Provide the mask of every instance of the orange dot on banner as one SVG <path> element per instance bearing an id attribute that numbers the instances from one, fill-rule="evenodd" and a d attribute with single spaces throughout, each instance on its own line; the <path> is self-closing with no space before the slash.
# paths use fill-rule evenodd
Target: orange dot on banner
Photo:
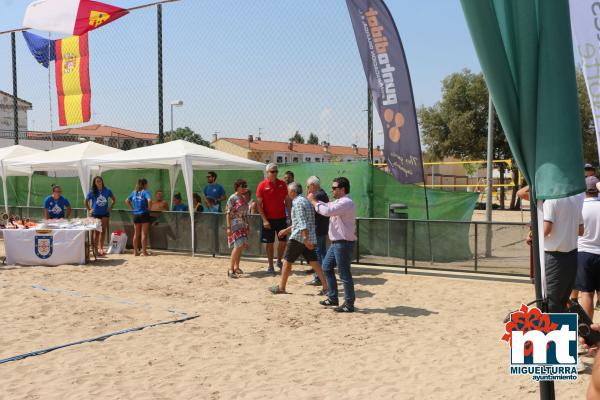
<path id="1" fill-rule="evenodd" d="M 393 127 L 389 130 L 388 134 L 391 141 L 395 143 L 399 142 L 401 136 L 400 129 L 397 127 Z"/>
<path id="2" fill-rule="evenodd" d="M 385 109 L 384 112 L 384 120 L 389 123 L 391 123 L 394 117 L 394 113 L 393 110 L 389 109 Z"/>
<path id="3" fill-rule="evenodd" d="M 402 127 L 404 124 L 405 123 L 405 119 L 402 113 L 397 113 L 395 117 L 395 122 L 397 127 Z"/>

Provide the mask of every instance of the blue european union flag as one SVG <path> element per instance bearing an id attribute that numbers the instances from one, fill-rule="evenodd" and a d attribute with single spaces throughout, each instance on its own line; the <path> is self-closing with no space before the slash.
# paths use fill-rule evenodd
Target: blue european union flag
<path id="1" fill-rule="evenodd" d="M 32 54 L 39 63 L 48 69 L 49 62 L 55 60 L 55 41 L 53 40 L 46 39 L 40 36 L 30 33 L 26 31 L 22 31 L 23 35 Z"/>

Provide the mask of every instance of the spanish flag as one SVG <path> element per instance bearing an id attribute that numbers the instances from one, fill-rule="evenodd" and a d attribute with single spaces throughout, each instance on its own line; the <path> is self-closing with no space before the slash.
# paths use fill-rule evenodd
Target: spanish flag
<path id="1" fill-rule="evenodd" d="M 88 122 L 91 114 L 90 110 L 91 92 L 89 73 L 89 61 L 88 38 L 87 33 L 81 36 L 74 36 L 56 41 L 55 46 L 56 61 L 55 66 L 55 71 L 58 99 L 59 121 L 60 126 L 73 125 Z"/>

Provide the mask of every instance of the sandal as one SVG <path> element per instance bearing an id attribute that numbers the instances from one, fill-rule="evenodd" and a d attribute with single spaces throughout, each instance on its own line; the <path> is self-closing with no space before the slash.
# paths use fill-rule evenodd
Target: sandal
<path id="1" fill-rule="evenodd" d="M 269 288 L 269 290 L 270 292 L 275 295 L 280 294 L 286 294 L 287 292 L 279 287 L 279 285 L 274 285 Z"/>
<path id="2" fill-rule="evenodd" d="M 322 289 L 318 292 L 317 293 L 318 296 L 323 296 L 327 295 L 328 290 L 326 289 Z"/>
<path id="3" fill-rule="evenodd" d="M 235 269 L 234 273 L 238 275 L 241 275 L 245 273 L 239 268 L 238 268 L 236 269 Z"/>

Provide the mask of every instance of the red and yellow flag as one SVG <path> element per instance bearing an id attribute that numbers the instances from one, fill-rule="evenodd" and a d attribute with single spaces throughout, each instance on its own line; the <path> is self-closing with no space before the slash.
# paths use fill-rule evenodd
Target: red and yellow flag
<path id="1" fill-rule="evenodd" d="M 89 61 L 88 36 L 87 33 L 81 36 L 74 36 L 56 41 L 55 46 L 56 60 L 55 71 L 58 99 L 59 121 L 60 126 L 79 124 L 90 120 L 90 114 L 91 90 L 89 74 Z"/>

